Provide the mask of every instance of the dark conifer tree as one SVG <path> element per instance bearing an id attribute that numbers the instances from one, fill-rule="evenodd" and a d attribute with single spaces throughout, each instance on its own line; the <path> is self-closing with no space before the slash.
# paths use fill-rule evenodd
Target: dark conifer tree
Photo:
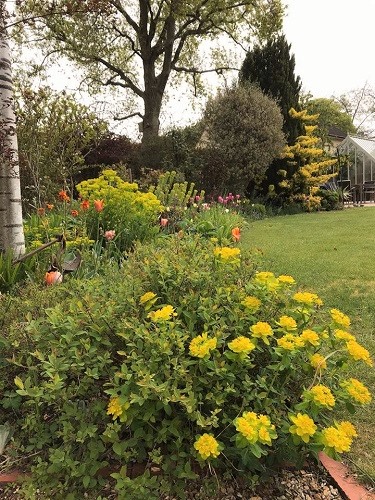
<path id="1" fill-rule="evenodd" d="M 248 52 L 242 66 L 240 74 L 240 83 L 247 82 L 251 82 L 259 86 L 264 93 L 276 100 L 281 110 L 284 119 L 283 130 L 287 140 L 288 145 L 294 144 L 296 138 L 302 134 L 300 121 L 292 118 L 289 114 L 290 109 L 300 110 L 299 103 L 301 84 L 300 77 L 295 75 L 295 56 L 290 52 L 291 46 L 287 41 L 284 34 L 280 36 L 267 42 L 264 46 L 255 46 L 252 50 Z M 290 166 L 288 166 L 286 160 L 275 160 L 270 166 L 266 173 L 267 176 L 263 184 L 262 189 L 263 194 L 267 194 L 269 185 L 274 185 L 277 192 L 278 183 L 281 179 L 277 172 L 280 170 L 285 170 L 290 174 Z"/>

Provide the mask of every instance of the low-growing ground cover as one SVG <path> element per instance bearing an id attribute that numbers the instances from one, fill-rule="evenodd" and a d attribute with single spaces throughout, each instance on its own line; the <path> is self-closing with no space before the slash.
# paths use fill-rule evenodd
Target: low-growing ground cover
<path id="1" fill-rule="evenodd" d="M 371 207 L 347 209 L 339 212 L 326 212 L 269 218 L 264 220 L 250 222 L 249 230 L 245 231 L 243 238 L 244 245 L 260 249 L 263 255 L 265 269 L 280 273 L 286 273 L 291 275 L 308 290 L 312 290 L 319 294 L 327 305 L 341 309 L 352 318 L 353 329 L 361 343 L 367 347 L 371 353 L 375 353 L 375 271 L 374 260 L 375 238 L 375 209 Z M 375 439 L 373 431 L 375 406 L 373 401 L 369 406 L 361 408 L 353 417 L 360 431 L 360 435 L 347 459 L 354 462 L 370 478 L 375 479 Z M 351 368 L 352 373 L 364 380 L 372 390 L 375 386 L 375 372 L 373 368 L 356 366 Z"/>

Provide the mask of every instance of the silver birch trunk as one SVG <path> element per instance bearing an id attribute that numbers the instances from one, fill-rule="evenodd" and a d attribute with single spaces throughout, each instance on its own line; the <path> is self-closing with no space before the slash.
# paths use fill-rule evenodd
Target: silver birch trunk
<path id="1" fill-rule="evenodd" d="M 0 253 L 7 251 L 13 251 L 15 258 L 25 253 L 25 243 L 23 227 L 21 196 L 18 156 L 18 147 L 16 131 L 16 120 L 14 112 L 13 91 L 11 68 L 10 49 L 5 28 L 6 0 L 0 0 Z"/>

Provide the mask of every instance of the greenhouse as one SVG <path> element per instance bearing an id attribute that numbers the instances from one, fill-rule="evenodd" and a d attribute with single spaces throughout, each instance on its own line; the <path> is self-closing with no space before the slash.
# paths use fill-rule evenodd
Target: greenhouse
<path id="1" fill-rule="evenodd" d="M 344 188 L 350 191 L 352 200 L 355 203 L 375 202 L 375 140 L 366 139 L 348 135 L 337 148 L 339 167 L 339 176 L 338 183 Z"/>

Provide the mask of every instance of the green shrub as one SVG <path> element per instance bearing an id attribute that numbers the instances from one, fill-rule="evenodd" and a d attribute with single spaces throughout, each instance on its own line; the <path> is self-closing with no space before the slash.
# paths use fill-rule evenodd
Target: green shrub
<path id="1" fill-rule="evenodd" d="M 209 470 L 239 471 L 260 473 L 280 460 L 303 461 L 306 454 L 324 450 L 333 457 L 349 448 L 356 431 L 349 422 L 335 422 L 330 414 L 333 406 L 355 410 L 355 405 L 369 402 L 370 393 L 358 380 L 343 380 L 342 370 L 350 360 L 372 364 L 368 352 L 350 335 L 350 319 L 338 310 L 324 311 L 318 295 L 306 292 L 296 292 L 293 278 L 256 271 L 256 258 L 237 247 L 218 246 L 208 239 L 176 235 L 157 239 L 151 244 L 137 246 L 122 267 L 113 267 L 105 276 L 85 281 L 71 280 L 68 287 L 61 286 L 57 306 L 31 311 L 7 327 L 0 378 L 4 395 L 0 402 L 7 418 L 14 426 L 12 449 L 30 456 L 32 479 L 26 489 L 30 498 L 36 487 L 58 498 L 81 498 L 84 491 L 99 493 L 104 481 L 96 473 L 108 464 L 119 471 L 112 475 L 120 498 L 137 499 L 136 489 L 141 487 L 145 497 L 158 498 L 166 483 L 148 476 L 151 470 L 161 472 L 163 478 L 179 484 Z M 134 481 L 126 477 L 126 467 L 137 461 L 146 465 L 146 474 Z"/>
<path id="2" fill-rule="evenodd" d="M 77 185 L 77 189 L 82 199 L 89 201 L 91 205 L 87 211 L 86 216 L 87 231 L 90 238 L 105 241 L 111 241 L 115 238 L 116 247 L 120 252 L 130 249 L 135 241 L 144 241 L 151 238 L 157 234 L 158 230 L 157 222 L 158 216 L 162 209 L 162 205 L 155 195 L 151 193 L 144 193 L 138 190 L 138 184 L 123 181 L 113 170 L 108 169 L 103 171 L 99 178 L 84 181 Z M 112 233 L 113 237 L 108 237 L 108 232 Z"/>
<path id="3" fill-rule="evenodd" d="M 343 208 L 342 200 L 341 202 L 340 198 L 340 194 L 338 190 L 330 189 L 321 189 L 316 193 L 321 199 L 321 208 L 328 211 L 331 210 L 338 210 Z"/>
<path id="4" fill-rule="evenodd" d="M 178 224 L 180 228 L 191 234 L 198 234 L 204 237 L 216 239 L 217 243 L 221 245 L 226 244 L 232 240 L 232 230 L 237 227 L 242 229 L 245 224 L 244 218 L 234 210 L 226 208 L 220 204 L 215 204 L 209 205 L 202 203 L 198 209 L 193 207 L 185 213 L 185 218 Z"/>

